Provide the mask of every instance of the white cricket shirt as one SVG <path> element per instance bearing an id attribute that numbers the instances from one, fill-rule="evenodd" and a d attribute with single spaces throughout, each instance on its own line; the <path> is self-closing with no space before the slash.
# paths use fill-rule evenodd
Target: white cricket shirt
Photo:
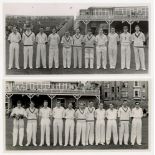
<path id="1" fill-rule="evenodd" d="M 8 40 L 12 43 L 17 43 L 21 40 L 21 36 L 19 32 L 15 33 L 13 32 L 9 34 Z"/>
<path id="2" fill-rule="evenodd" d="M 42 33 L 38 33 L 36 36 L 36 42 L 39 44 L 45 44 L 47 41 L 47 35 L 44 33 L 40 34 Z"/>
<path id="3" fill-rule="evenodd" d="M 106 113 L 105 109 L 100 110 L 102 109 L 96 109 L 95 114 L 96 119 L 99 120 L 105 120 L 105 117 Z"/>
<path id="4" fill-rule="evenodd" d="M 28 46 L 28 45 L 32 46 L 35 41 L 35 34 L 31 31 L 29 32 L 25 31 L 22 36 L 22 38 L 23 44 Z"/>
<path id="5" fill-rule="evenodd" d="M 33 119 L 37 119 L 38 113 L 38 109 L 35 108 L 31 109 L 33 108 L 28 108 L 27 107 L 26 112 L 27 119 L 31 119 L 29 120 Z"/>
<path id="6" fill-rule="evenodd" d="M 74 119 L 75 117 L 75 111 L 76 110 L 72 109 L 67 108 L 64 113 L 64 118 L 69 119 Z"/>
<path id="7" fill-rule="evenodd" d="M 131 34 L 127 32 L 128 33 L 121 33 L 120 35 L 120 39 L 121 45 L 130 45 L 131 41 Z"/>
<path id="8" fill-rule="evenodd" d="M 132 41 L 134 42 L 134 46 L 143 46 L 144 40 L 145 42 L 145 37 L 143 33 L 142 32 L 136 33 L 136 32 L 132 34 Z"/>
<path id="9" fill-rule="evenodd" d="M 93 106 L 92 108 L 88 107 L 86 109 L 86 120 L 94 120 L 95 114 L 95 108 Z"/>
<path id="10" fill-rule="evenodd" d="M 54 108 L 53 109 L 53 117 L 56 119 L 62 119 L 64 117 L 64 113 L 65 109 L 62 107 L 58 107 L 60 108 L 56 107 Z"/>
<path id="11" fill-rule="evenodd" d="M 108 109 L 106 112 L 106 116 L 108 120 L 116 120 L 117 118 L 117 110 L 116 109 L 110 110 L 112 109 Z"/>
<path id="12" fill-rule="evenodd" d="M 98 34 L 95 39 L 97 47 L 98 46 L 105 46 L 107 41 L 107 36 L 103 34 L 104 35 L 100 35 Z"/>
<path id="13" fill-rule="evenodd" d="M 75 34 L 74 36 L 73 34 L 73 44 L 78 46 L 82 46 L 81 45 L 83 41 L 83 35 L 79 34 L 80 35 Z"/>
<path id="14" fill-rule="evenodd" d="M 51 117 L 52 113 L 51 107 L 50 109 L 49 107 L 45 108 L 44 107 L 39 110 L 39 115 L 42 119 L 46 119 Z"/>
<path id="15" fill-rule="evenodd" d="M 55 34 L 51 34 L 48 36 L 49 48 L 58 48 L 59 42 L 60 42 L 60 38 L 58 34 L 56 32 Z"/>
<path id="16" fill-rule="evenodd" d="M 131 111 L 129 107 L 126 107 L 126 108 L 122 106 L 122 107 L 119 108 L 118 112 L 118 116 L 120 119 L 121 120 L 129 120 L 131 116 Z"/>
<path id="17" fill-rule="evenodd" d="M 143 116 L 143 112 L 142 108 L 138 108 L 137 110 L 137 108 L 133 108 L 132 110 L 132 114 L 131 114 L 133 118 L 142 118 Z"/>

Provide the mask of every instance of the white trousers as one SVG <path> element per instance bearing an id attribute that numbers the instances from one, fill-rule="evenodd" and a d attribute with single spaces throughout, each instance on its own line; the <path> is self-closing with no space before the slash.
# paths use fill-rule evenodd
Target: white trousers
<path id="1" fill-rule="evenodd" d="M 103 120 L 97 120 L 96 123 L 96 144 L 102 143 L 100 144 L 105 143 L 105 121 Z"/>
<path id="2" fill-rule="evenodd" d="M 33 64 L 33 46 L 24 46 L 24 68 L 27 68 L 27 63 L 29 58 L 29 67 L 32 68 L 33 67 L 32 62 Z"/>
<path id="3" fill-rule="evenodd" d="M 50 145 L 50 119 L 48 118 L 46 119 L 42 119 L 41 122 L 41 143 L 39 144 L 44 145 L 44 138 L 46 134 L 46 144 L 49 145 Z"/>
<path id="4" fill-rule="evenodd" d="M 96 58 L 97 68 L 100 68 L 101 66 L 105 69 L 106 69 L 107 61 L 107 48 L 103 46 L 104 47 L 100 46 L 102 47 L 98 46 L 96 48 Z"/>
<path id="5" fill-rule="evenodd" d="M 111 134 L 113 134 L 113 141 L 116 146 L 118 141 L 118 140 L 117 125 L 116 120 L 108 120 L 107 123 L 106 138 L 106 143 L 109 144 L 111 140 Z"/>
<path id="6" fill-rule="evenodd" d="M 122 145 L 123 137 L 124 139 L 124 144 L 128 144 L 129 136 L 129 121 L 120 121 L 119 134 L 119 144 Z"/>
<path id="7" fill-rule="evenodd" d="M 145 57 L 144 50 L 145 49 L 141 48 L 134 47 L 135 60 L 136 66 L 136 70 L 139 70 L 140 69 L 140 65 L 142 69 L 145 69 Z"/>
<path id="8" fill-rule="evenodd" d="M 18 68 L 19 68 L 19 44 L 17 43 L 11 43 L 9 49 L 9 68 L 12 68 L 13 66 L 14 54 L 15 56 L 15 67 Z"/>
<path id="9" fill-rule="evenodd" d="M 36 144 L 36 140 L 37 126 L 37 120 L 28 120 L 27 123 L 27 144 L 30 144 L 31 142 L 31 140 L 32 138 L 33 144 Z"/>
<path id="10" fill-rule="evenodd" d="M 72 47 L 68 48 L 63 47 L 63 67 L 66 68 L 66 67 L 69 68 L 71 67 L 71 48 Z"/>
<path id="11" fill-rule="evenodd" d="M 68 141 L 70 145 L 73 145 L 74 137 L 74 127 L 75 125 L 74 120 L 70 119 L 66 119 L 65 124 L 65 145 L 68 145 Z"/>
<path id="12" fill-rule="evenodd" d="M 40 66 L 40 56 L 41 58 L 42 64 L 45 69 L 46 65 L 46 45 L 44 44 L 38 44 L 37 47 L 36 62 L 36 68 L 39 68 Z"/>
<path id="13" fill-rule="evenodd" d="M 132 121 L 131 136 L 131 143 L 134 144 L 135 144 L 135 141 L 137 141 L 137 144 L 141 144 L 142 140 L 142 121 L 139 117 L 139 119 L 134 118 Z"/>
<path id="14" fill-rule="evenodd" d="M 80 69 L 82 66 L 82 48 L 80 47 L 75 47 L 73 48 L 74 62 L 74 68 L 77 68 L 77 65 Z"/>
<path id="15" fill-rule="evenodd" d="M 93 145 L 94 141 L 94 121 L 92 122 L 86 122 L 86 144 L 87 146 L 89 142 L 90 145 Z"/>
<path id="16" fill-rule="evenodd" d="M 109 58 L 110 68 L 115 68 L 116 67 L 117 59 L 117 45 L 113 46 L 109 46 L 108 48 Z"/>
<path id="17" fill-rule="evenodd" d="M 88 67 L 90 64 L 90 68 L 94 68 L 94 48 L 85 48 L 85 68 L 89 68 Z"/>
<path id="18" fill-rule="evenodd" d="M 19 145 L 22 145 L 23 144 L 24 132 L 24 120 L 23 119 L 19 119 L 19 120 L 14 119 L 13 122 L 13 144 L 14 146 L 18 144 L 17 143 L 18 135 L 19 135 Z M 19 134 L 18 133 L 19 131 Z"/>
<path id="19" fill-rule="evenodd" d="M 81 137 L 82 135 L 82 145 L 85 145 L 86 139 L 86 121 L 84 120 L 77 120 L 76 131 L 76 145 L 79 145 Z"/>
<path id="20" fill-rule="evenodd" d="M 131 52 L 130 45 L 121 45 L 121 69 L 128 68 L 126 69 L 130 69 L 131 54 Z"/>
<path id="21" fill-rule="evenodd" d="M 59 145 L 62 145 L 62 139 L 63 125 L 63 120 L 61 119 L 54 119 L 53 123 L 53 127 L 54 141 L 54 145 L 57 145 L 57 135 L 59 135 Z"/>
<path id="22" fill-rule="evenodd" d="M 56 48 L 49 48 L 49 68 L 52 68 L 53 66 L 53 61 L 55 65 L 55 68 L 58 68 L 59 66 L 59 51 L 58 47 Z"/>

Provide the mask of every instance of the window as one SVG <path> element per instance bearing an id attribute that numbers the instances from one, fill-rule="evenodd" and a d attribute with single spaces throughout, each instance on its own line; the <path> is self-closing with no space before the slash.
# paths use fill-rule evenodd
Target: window
<path id="1" fill-rule="evenodd" d="M 118 88 L 117 86 L 117 92 L 121 91 L 120 90 L 119 86 Z"/>
<path id="2" fill-rule="evenodd" d="M 113 93 L 114 93 L 114 87 L 111 88 Z"/>
<path id="3" fill-rule="evenodd" d="M 134 89 L 134 97 L 135 97 L 139 98 L 140 96 L 140 90 L 136 89 L 135 91 Z"/>
<path id="4" fill-rule="evenodd" d="M 140 85 L 138 81 L 135 81 L 134 84 L 135 87 L 138 87 Z"/>
<path id="5" fill-rule="evenodd" d="M 105 93 L 105 98 L 109 97 L 108 96 L 108 93 L 106 91 Z"/>
<path id="6" fill-rule="evenodd" d="M 128 86 L 128 82 L 123 82 L 122 86 L 123 88 L 127 88 Z"/>
<path id="7" fill-rule="evenodd" d="M 145 88 L 145 84 L 144 83 L 142 87 Z"/>

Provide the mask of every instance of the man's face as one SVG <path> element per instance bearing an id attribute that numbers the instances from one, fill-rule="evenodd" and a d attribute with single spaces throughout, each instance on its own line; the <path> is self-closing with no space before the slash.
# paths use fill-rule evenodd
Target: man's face
<path id="1" fill-rule="evenodd" d="M 27 27 L 26 30 L 29 31 L 32 29 L 29 27 Z"/>
<path id="2" fill-rule="evenodd" d="M 127 101 L 124 101 L 123 104 L 124 107 L 128 106 L 127 105 Z"/>
<path id="3" fill-rule="evenodd" d="M 102 109 L 103 109 L 103 103 L 100 103 L 99 108 Z"/>
<path id="4" fill-rule="evenodd" d="M 56 29 L 54 27 L 52 30 L 53 35 L 54 34 L 56 33 Z"/>
<path id="5" fill-rule="evenodd" d="M 101 28 L 99 31 L 100 36 L 101 35 L 103 34 L 103 30 Z"/>
<path id="6" fill-rule="evenodd" d="M 137 109 L 138 108 L 140 107 L 140 104 L 137 104 L 135 105 Z"/>
<path id="7" fill-rule="evenodd" d="M 111 33 L 115 33 L 115 28 L 111 28 Z"/>
<path id="8" fill-rule="evenodd" d="M 136 32 L 139 32 L 140 30 L 140 28 L 139 27 L 135 27 Z"/>
<path id="9" fill-rule="evenodd" d="M 48 102 L 46 101 L 44 101 L 44 107 L 46 108 L 48 106 Z"/>
<path id="10" fill-rule="evenodd" d="M 127 30 L 129 29 L 125 28 L 122 30 L 126 33 L 129 31 Z"/>
<path id="11" fill-rule="evenodd" d="M 113 104 L 111 104 L 109 105 L 110 109 L 113 109 Z"/>
<path id="12" fill-rule="evenodd" d="M 30 107 L 33 108 L 34 107 L 34 103 L 32 102 L 30 102 Z"/>
<path id="13" fill-rule="evenodd" d="M 80 30 L 78 29 L 76 29 L 76 33 L 79 34 L 80 32 Z"/>
<path id="14" fill-rule="evenodd" d="M 15 34 L 17 32 L 17 28 L 15 27 L 14 26 L 12 30 Z"/>
<path id="15" fill-rule="evenodd" d="M 68 32 L 65 34 L 67 38 L 68 36 L 69 38 L 69 33 Z"/>
<path id="16" fill-rule="evenodd" d="M 84 109 L 84 104 L 82 103 L 80 103 L 79 107 L 81 108 L 79 109 Z"/>
<path id="17" fill-rule="evenodd" d="M 21 102 L 17 102 L 17 107 L 20 108 L 21 106 Z"/>
<path id="18" fill-rule="evenodd" d="M 58 101 L 56 104 L 57 107 L 60 107 L 61 105 L 60 101 L 59 103 Z"/>
<path id="19" fill-rule="evenodd" d="M 88 35 L 91 35 L 93 33 L 90 31 L 88 31 Z"/>
<path id="20" fill-rule="evenodd" d="M 89 102 L 88 106 L 91 108 L 93 107 L 93 102 Z"/>
<path id="21" fill-rule="evenodd" d="M 72 103 L 69 103 L 68 106 L 69 109 L 72 109 L 73 106 Z"/>
<path id="22" fill-rule="evenodd" d="M 44 29 L 42 28 L 40 28 L 40 33 L 43 33 L 44 31 Z"/>

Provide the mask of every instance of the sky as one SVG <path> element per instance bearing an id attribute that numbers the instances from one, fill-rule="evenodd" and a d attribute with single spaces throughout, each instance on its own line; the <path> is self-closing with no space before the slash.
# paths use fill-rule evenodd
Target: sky
<path id="1" fill-rule="evenodd" d="M 63 3 L 59 4 L 47 4 L 49 3 L 39 4 L 40 3 L 36 4 L 34 3 L 28 4 L 15 4 L 11 3 L 13 4 L 5 4 L 4 7 L 4 13 L 8 15 L 39 15 L 37 16 L 42 15 L 42 16 L 51 15 L 65 16 L 69 15 L 74 16 L 74 17 L 78 15 L 80 9 L 86 9 L 92 5 L 85 3 L 87 4 L 76 4 L 72 3 L 65 4 L 67 3 L 61 4 Z M 96 6 L 99 6 L 99 4 L 96 4 Z"/>

